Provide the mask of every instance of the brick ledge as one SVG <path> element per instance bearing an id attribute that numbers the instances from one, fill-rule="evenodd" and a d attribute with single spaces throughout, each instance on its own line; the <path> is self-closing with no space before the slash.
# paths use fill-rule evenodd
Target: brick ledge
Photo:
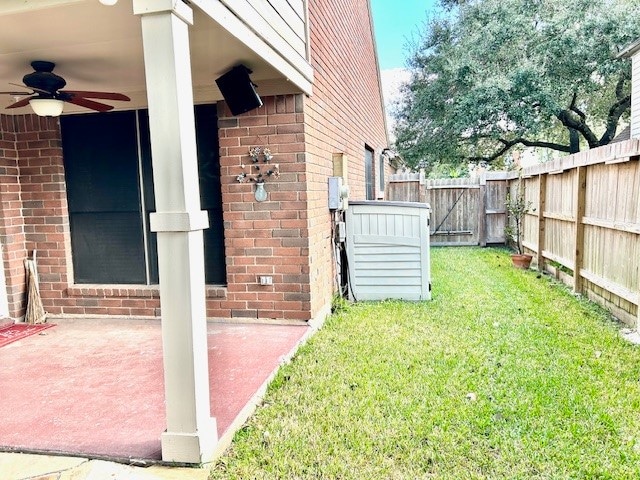
<path id="1" fill-rule="evenodd" d="M 113 297 L 117 298 L 121 297 L 132 298 L 159 298 L 159 287 L 156 285 L 90 285 L 72 285 L 67 288 L 66 292 L 69 297 L 84 297 L 107 298 Z M 216 285 L 208 285 L 206 288 L 206 298 L 227 298 L 227 287 Z"/>

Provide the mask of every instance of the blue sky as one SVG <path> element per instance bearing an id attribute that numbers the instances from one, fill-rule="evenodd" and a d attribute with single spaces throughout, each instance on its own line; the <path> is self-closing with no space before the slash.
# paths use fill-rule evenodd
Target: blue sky
<path id="1" fill-rule="evenodd" d="M 437 0 L 371 0 L 378 53 L 381 70 L 405 67 L 408 53 L 406 43 L 411 37 L 416 35 L 427 17 L 427 12 L 433 10 Z"/>

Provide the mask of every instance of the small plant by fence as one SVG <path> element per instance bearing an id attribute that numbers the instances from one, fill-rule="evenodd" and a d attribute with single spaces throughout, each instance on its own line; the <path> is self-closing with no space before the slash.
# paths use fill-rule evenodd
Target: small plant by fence
<path id="1" fill-rule="evenodd" d="M 526 168 L 521 173 L 526 198 L 536 209 L 525 217 L 523 246 L 537 257 L 539 268 L 553 272 L 578 293 L 582 293 L 608 308 L 614 315 L 632 326 L 636 326 L 639 318 L 640 288 L 640 211 L 640 140 L 633 139 L 565 157 L 555 161 Z M 510 189 L 516 189 L 517 178 L 510 178 Z"/>
<path id="2" fill-rule="evenodd" d="M 404 174 L 391 176 L 387 189 L 388 200 L 428 202 L 431 206 L 431 245 L 485 245 L 491 243 L 505 243 L 504 228 L 506 224 L 505 202 L 508 192 L 515 196 L 518 185 L 522 181 L 526 202 L 531 202 L 531 210 L 525 215 L 523 229 L 523 247 L 532 254 L 539 269 L 548 271 L 580 293 L 601 304 L 630 326 L 637 327 L 640 321 L 640 139 L 631 139 L 526 168 L 519 172 L 487 172 L 484 177 L 473 179 L 426 180 L 421 174 Z"/>

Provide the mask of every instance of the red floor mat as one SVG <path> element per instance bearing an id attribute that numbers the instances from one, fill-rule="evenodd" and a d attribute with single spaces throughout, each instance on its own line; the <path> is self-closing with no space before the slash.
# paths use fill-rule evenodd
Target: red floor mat
<path id="1" fill-rule="evenodd" d="M 26 337 L 33 335 L 56 325 L 52 324 L 40 324 L 36 325 L 24 324 L 14 324 L 0 329 L 0 347 L 4 346 L 11 343 Z"/>

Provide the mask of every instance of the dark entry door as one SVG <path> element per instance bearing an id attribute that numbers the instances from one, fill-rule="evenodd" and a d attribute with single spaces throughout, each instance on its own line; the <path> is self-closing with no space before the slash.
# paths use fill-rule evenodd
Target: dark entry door
<path id="1" fill-rule="evenodd" d="M 201 208 L 208 212 L 209 228 L 204 233 L 205 269 L 205 279 L 207 284 L 226 284 L 226 274 L 224 240 L 223 216 L 220 171 L 219 148 L 217 122 L 217 105 L 198 105 L 195 111 Z"/>

